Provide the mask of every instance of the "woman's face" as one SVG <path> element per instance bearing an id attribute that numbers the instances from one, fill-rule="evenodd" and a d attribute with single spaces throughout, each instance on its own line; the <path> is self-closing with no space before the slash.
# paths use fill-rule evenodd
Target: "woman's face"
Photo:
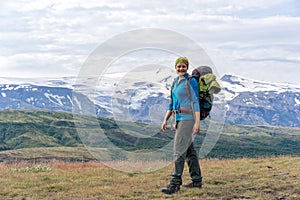
<path id="1" fill-rule="evenodd" d="M 181 62 L 179 62 L 176 66 L 175 68 L 178 75 L 180 76 L 184 76 L 187 72 L 188 68 L 185 63 Z"/>

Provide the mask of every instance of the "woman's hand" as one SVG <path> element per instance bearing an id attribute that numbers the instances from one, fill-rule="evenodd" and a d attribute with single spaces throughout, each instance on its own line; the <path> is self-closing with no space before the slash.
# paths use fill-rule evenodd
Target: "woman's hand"
<path id="1" fill-rule="evenodd" d="M 194 134 L 198 134 L 200 131 L 200 112 L 195 112 L 195 122 L 193 128 L 193 132 Z"/>
<path id="2" fill-rule="evenodd" d="M 193 127 L 193 134 L 198 134 L 200 131 L 200 121 L 196 120 Z"/>
<path id="3" fill-rule="evenodd" d="M 170 117 L 172 114 L 172 110 L 168 110 L 165 115 L 164 120 L 161 126 L 161 129 L 164 133 L 166 130 L 167 126 L 167 122 Z"/>
<path id="4" fill-rule="evenodd" d="M 166 131 L 167 123 L 168 122 L 164 121 L 161 126 L 161 129 L 164 133 Z"/>

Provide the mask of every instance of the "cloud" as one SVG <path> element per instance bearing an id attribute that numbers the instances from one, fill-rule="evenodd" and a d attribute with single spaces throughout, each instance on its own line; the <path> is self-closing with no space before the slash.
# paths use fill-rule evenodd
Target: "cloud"
<path id="1" fill-rule="evenodd" d="M 300 30 L 299 1 L 293 0 L 237 1 L 239 0 L 223 1 L 219 0 L 205 1 L 190 0 L 186 1 L 175 0 L 167 1 L 114 0 L 92 1 L 74 0 L 60 1 L 56 0 L 42 1 L 17 0 L 15 1 L 0 1 L 0 56 L 2 76 L 10 76 L 14 74 L 18 76 L 45 76 L 49 74 L 54 76 L 67 75 L 76 75 L 87 57 L 100 44 L 118 34 L 135 29 L 152 27 L 173 30 L 190 38 L 201 45 L 208 53 L 217 65 L 222 66 L 220 73 L 242 73 L 244 77 L 251 76 L 250 66 L 260 69 L 267 63 L 271 63 L 276 69 L 285 64 L 294 72 L 294 76 L 299 75 L 299 34 Z M 282 77 L 281 82 L 290 80 Z"/>

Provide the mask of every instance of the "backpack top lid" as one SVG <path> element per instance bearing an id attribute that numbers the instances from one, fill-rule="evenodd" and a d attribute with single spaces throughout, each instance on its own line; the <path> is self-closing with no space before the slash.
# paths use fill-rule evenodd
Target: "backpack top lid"
<path id="1" fill-rule="evenodd" d="M 210 73 L 213 73 L 211 67 L 207 66 L 200 66 L 196 68 L 192 71 L 192 76 L 197 78 L 198 80 L 200 76 L 203 75 Z"/>

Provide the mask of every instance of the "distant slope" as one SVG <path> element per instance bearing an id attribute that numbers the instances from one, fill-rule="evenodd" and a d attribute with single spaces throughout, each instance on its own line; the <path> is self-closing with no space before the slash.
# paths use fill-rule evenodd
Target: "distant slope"
<path id="1" fill-rule="evenodd" d="M 47 147 L 79 147 L 83 146 L 82 142 L 77 132 L 75 121 L 72 114 L 61 112 L 28 110 L 24 111 L 8 110 L 0 111 L 0 150 L 8 150 L 24 148 Z M 118 126 L 115 121 L 103 118 L 98 118 L 99 124 L 104 131 L 106 135 L 115 145 L 129 150 L 158 148 L 171 140 L 171 133 L 163 134 L 165 135 L 158 134 L 150 138 L 138 138 L 137 135 L 139 135 L 142 127 L 148 126 L 144 124 L 129 123 L 125 122 L 132 135 L 125 133 Z M 92 129 L 95 127 L 85 127 L 86 130 Z"/>
<path id="2" fill-rule="evenodd" d="M 36 147 L 51 147 L 70 146 L 74 147 L 78 146 L 82 146 L 80 139 L 77 134 L 74 124 L 72 115 L 67 113 L 63 113 L 42 111 L 12 111 L 9 110 L 0 112 L 0 145 L 2 148 L 2 150 L 9 149 L 29 148 Z"/>
<path id="3" fill-rule="evenodd" d="M 64 151 L 59 155 L 63 157 L 77 158 L 81 156 L 83 144 L 77 132 L 75 121 L 72 114 L 60 112 L 44 111 L 15 111 L 8 110 L 0 112 L 0 149 L 1 153 L 0 158 L 5 158 L 4 154 L 12 151 L 18 150 L 18 155 L 21 155 L 22 149 L 26 150 L 26 157 L 38 157 L 33 148 L 47 148 L 46 154 L 42 153 L 37 155 L 46 157 L 50 155 L 54 155 L 58 148 L 62 148 L 69 147 L 64 156 Z M 283 155 L 300 155 L 300 129 L 296 128 L 271 127 L 263 126 L 243 126 L 225 125 L 224 129 L 217 143 L 207 157 L 229 158 L 244 157 L 253 157 Z M 149 138 L 139 138 L 138 136 L 146 125 L 133 123 L 126 123 L 130 130 L 130 134 L 126 133 L 120 129 L 115 121 L 98 117 L 99 124 L 104 131 L 108 139 L 118 147 L 122 148 L 129 151 L 137 151 L 135 150 L 149 151 L 161 148 L 172 140 L 174 135 L 173 130 L 166 133 L 158 133 Z M 200 149 L 203 140 L 206 134 L 205 124 L 203 125 L 201 133 L 195 138 L 195 145 L 197 149 Z M 98 143 L 98 147 L 106 148 L 105 144 Z M 13 157 L 15 153 L 10 153 L 9 156 Z M 79 148 L 81 153 L 77 153 Z M 32 151 L 32 156 L 28 153 Z M 74 152 L 73 156 L 70 152 Z M 87 131 L 89 127 L 86 127 Z"/>

